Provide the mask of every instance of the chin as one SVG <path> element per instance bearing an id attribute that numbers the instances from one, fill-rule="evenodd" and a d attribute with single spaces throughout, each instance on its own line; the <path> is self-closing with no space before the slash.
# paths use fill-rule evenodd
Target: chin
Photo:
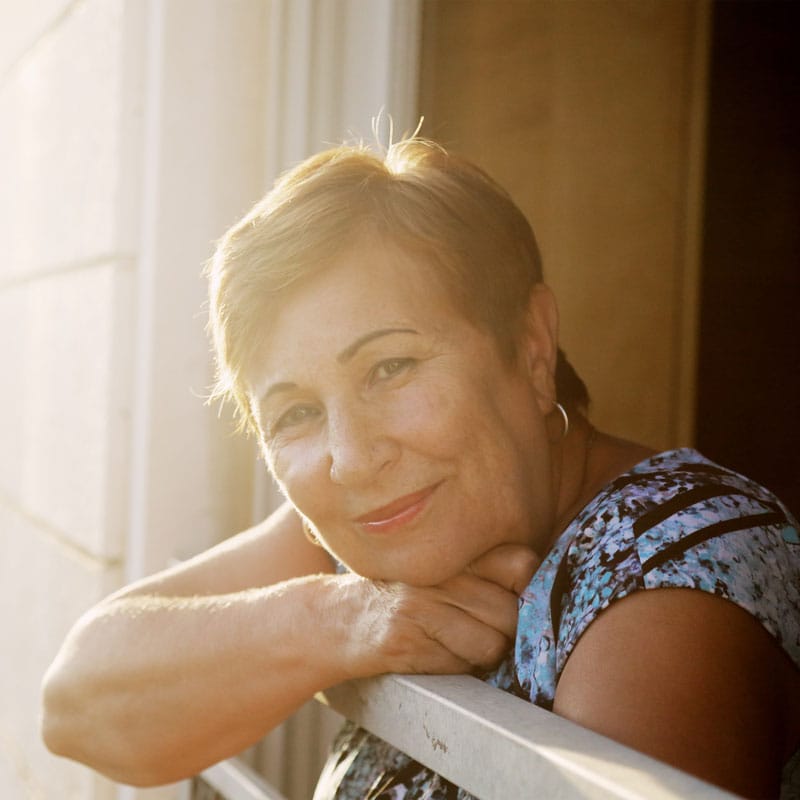
<path id="1" fill-rule="evenodd" d="M 399 564 L 397 558 L 385 563 L 378 563 L 370 559 L 353 558 L 347 559 L 330 551 L 333 558 L 351 572 L 369 580 L 391 583 L 397 582 L 417 587 L 433 586 L 443 582 L 463 569 L 444 569 L 441 564 L 434 568 L 421 568 L 415 564 Z M 424 557 L 418 561 L 424 564 Z"/>
<path id="2" fill-rule="evenodd" d="M 373 571 L 374 575 L 365 575 L 376 580 L 381 580 L 389 582 L 398 582 L 420 588 L 436 586 L 466 570 L 467 563 L 446 563 L 442 561 L 422 557 L 418 563 L 399 567 L 395 565 L 391 565 L 385 569 Z"/>

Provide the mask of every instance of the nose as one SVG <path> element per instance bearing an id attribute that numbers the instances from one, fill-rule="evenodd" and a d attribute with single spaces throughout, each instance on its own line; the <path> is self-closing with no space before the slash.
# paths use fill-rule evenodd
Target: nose
<path id="1" fill-rule="evenodd" d="M 389 434 L 384 423 L 376 418 L 375 410 L 358 407 L 328 409 L 328 456 L 330 460 L 330 477 L 334 483 L 345 486 L 354 487 L 367 484 L 395 458 L 398 448 L 396 443 Z"/>

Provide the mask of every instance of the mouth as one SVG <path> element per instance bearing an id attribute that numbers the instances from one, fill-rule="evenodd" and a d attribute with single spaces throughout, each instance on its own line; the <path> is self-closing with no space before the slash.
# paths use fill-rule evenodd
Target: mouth
<path id="1" fill-rule="evenodd" d="M 438 482 L 418 491 L 399 498 L 384 506 L 374 509 L 359 517 L 355 521 L 370 532 L 383 532 L 396 529 L 407 524 L 419 515 L 427 505 L 429 499 L 442 482 Z"/>

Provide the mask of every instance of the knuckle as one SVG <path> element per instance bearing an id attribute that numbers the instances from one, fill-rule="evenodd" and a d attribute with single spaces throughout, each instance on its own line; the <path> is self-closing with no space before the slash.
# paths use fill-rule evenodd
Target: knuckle
<path id="1" fill-rule="evenodd" d="M 512 556 L 512 562 L 515 568 L 522 572 L 532 571 L 539 566 L 539 558 L 533 550 L 527 547 L 523 547 L 516 549 Z"/>
<path id="2" fill-rule="evenodd" d="M 537 554 L 531 549 L 526 547 L 517 549 L 514 553 L 510 554 L 509 564 L 512 572 L 518 582 L 525 583 L 531 578 L 539 566 L 540 560 Z M 525 588 L 522 585 L 520 589 Z"/>

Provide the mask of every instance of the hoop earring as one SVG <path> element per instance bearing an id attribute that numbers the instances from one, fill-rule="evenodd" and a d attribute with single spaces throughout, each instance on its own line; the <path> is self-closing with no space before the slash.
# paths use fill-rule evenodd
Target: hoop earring
<path id="1" fill-rule="evenodd" d="M 313 544 L 317 546 L 322 546 L 320 541 L 310 524 L 305 518 L 302 518 L 302 528 L 305 535 L 308 540 Z"/>
<path id="2" fill-rule="evenodd" d="M 564 423 L 564 429 L 561 438 L 562 440 L 565 439 L 569 431 L 570 424 L 569 419 L 567 412 L 562 404 L 556 401 L 555 405 L 557 410 L 561 413 Z"/>

